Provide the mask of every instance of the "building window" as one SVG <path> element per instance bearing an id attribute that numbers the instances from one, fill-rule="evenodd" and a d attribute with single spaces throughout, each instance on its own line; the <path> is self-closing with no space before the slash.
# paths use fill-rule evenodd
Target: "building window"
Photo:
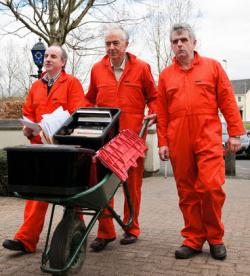
<path id="1" fill-rule="evenodd" d="M 238 102 L 241 102 L 241 96 L 238 96 Z"/>

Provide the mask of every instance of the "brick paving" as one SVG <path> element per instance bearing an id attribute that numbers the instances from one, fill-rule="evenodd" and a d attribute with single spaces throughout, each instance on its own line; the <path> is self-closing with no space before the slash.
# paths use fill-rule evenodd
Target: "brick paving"
<path id="1" fill-rule="evenodd" d="M 105 251 L 97 253 L 91 251 L 88 246 L 85 263 L 79 275 L 97 276 L 143 276 L 147 275 L 188 276 L 227 276 L 231 275 L 244 276 L 250 276 L 250 181 L 244 179 L 228 178 L 224 188 L 227 194 L 227 199 L 223 211 L 223 218 L 225 225 L 225 241 L 228 251 L 228 258 L 224 261 L 216 261 L 210 257 L 207 243 L 203 249 L 203 254 L 188 260 L 175 260 L 174 251 L 181 244 L 182 239 L 179 233 L 183 223 L 181 214 L 178 208 L 178 201 L 174 179 L 170 176 L 167 180 L 159 176 L 155 176 L 144 179 L 140 221 L 142 230 L 141 236 L 136 244 L 128 245 L 120 245 L 119 240 L 122 235 L 121 228 L 117 224 L 117 238 L 114 242 L 110 243 Z M 0 275 L 14 275 L 18 276 L 39 275 L 48 275 L 40 271 L 40 263 L 46 230 L 45 226 L 36 254 L 21 254 L 13 253 L 0 247 Z M 0 197 L 0 235 L 1 241 L 12 236 L 22 221 L 24 201 L 20 199 Z M 117 210 L 121 210 L 123 203 L 123 197 L 120 189 L 116 195 Z M 62 213 L 63 208 L 59 207 L 56 212 L 55 224 L 59 221 Z M 89 243 L 95 236 L 97 223 L 88 238 Z"/>

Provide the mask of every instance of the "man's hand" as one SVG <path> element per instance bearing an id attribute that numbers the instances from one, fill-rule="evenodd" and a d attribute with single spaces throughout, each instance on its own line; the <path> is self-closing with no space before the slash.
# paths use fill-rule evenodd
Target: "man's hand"
<path id="1" fill-rule="evenodd" d="M 145 115 L 144 120 L 149 119 L 148 127 L 149 127 L 155 123 L 156 123 L 157 114 L 156 116 L 156 114 L 151 114 L 146 116 Z"/>
<path id="2" fill-rule="evenodd" d="M 23 128 L 23 132 L 24 136 L 28 137 L 26 138 L 31 138 L 33 135 L 33 130 L 25 126 Z"/>
<path id="3" fill-rule="evenodd" d="M 241 142 L 240 138 L 233 137 L 229 137 L 228 142 L 228 149 L 233 153 L 235 153 L 240 150 L 241 146 Z"/>
<path id="4" fill-rule="evenodd" d="M 159 156 L 162 161 L 165 161 L 169 159 L 169 150 L 167 146 L 163 146 L 159 148 Z"/>

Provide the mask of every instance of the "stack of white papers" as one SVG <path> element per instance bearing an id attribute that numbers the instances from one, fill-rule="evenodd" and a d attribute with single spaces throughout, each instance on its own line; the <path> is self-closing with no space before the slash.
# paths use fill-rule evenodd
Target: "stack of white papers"
<path id="1" fill-rule="evenodd" d="M 22 125 L 27 127 L 28 128 L 33 130 L 32 134 L 35 136 L 39 134 L 41 130 L 41 126 L 40 128 L 39 124 L 35 123 L 26 117 L 24 115 L 23 118 L 19 119 L 19 120 Z"/>
<path id="2" fill-rule="evenodd" d="M 42 119 L 40 123 L 35 123 L 25 117 L 22 118 L 24 119 L 20 119 L 21 124 L 33 130 L 33 134 L 34 136 L 39 134 L 42 130 L 41 136 L 43 144 L 44 143 L 52 143 L 52 137 L 56 132 L 70 116 L 69 112 L 68 111 L 64 111 L 62 107 L 60 105 L 60 107 L 50 114 L 46 114 L 42 115 Z"/>
<path id="3" fill-rule="evenodd" d="M 53 113 L 50 114 L 46 114 L 42 115 L 42 119 L 43 118 L 39 124 L 42 129 L 44 133 L 47 137 L 52 137 L 56 132 L 70 116 L 70 115 L 68 111 L 64 111 L 62 107 L 60 105 L 60 107 L 56 109 Z"/>
<path id="4" fill-rule="evenodd" d="M 72 131 L 71 136 L 76 136 L 93 137 L 98 137 L 102 135 L 103 134 L 103 130 L 99 129 L 85 128 L 75 128 L 73 132 Z"/>

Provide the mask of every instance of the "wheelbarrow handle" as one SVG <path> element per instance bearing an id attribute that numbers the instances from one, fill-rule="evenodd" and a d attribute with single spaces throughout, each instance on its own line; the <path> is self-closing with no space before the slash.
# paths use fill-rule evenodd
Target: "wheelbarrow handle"
<path id="1" fill-rule="evenodd" d="M 144 134 L 150 120 L 149 118 L 147 119 L 145 119 L 143 123 L 143 125 L 140 131 L 139 136 L 140 137 L 142 138 Z"/>

